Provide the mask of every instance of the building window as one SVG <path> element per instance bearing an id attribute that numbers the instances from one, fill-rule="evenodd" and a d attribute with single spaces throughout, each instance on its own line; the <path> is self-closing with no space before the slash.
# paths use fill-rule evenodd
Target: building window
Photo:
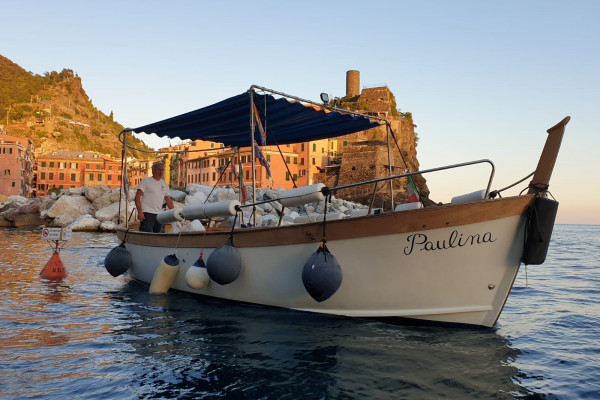
<path id="1" fill-rule="evenodd" d="M 99 164 L 97 164 L 96 167 L 96 169 L 101 169 L 101 165 Z"/>
<path id="2" fill-rule="evenodd" d="M 46 173 L 45 172 L 41 172 L 41 178 L 43 181 L 46 177 L 45 176 Z"/>
<path id="3" fill-rule="evenodd" d="M 215 181 L 216 179 L 216 174 L 214 171 L 212 174 L 212 180 Z M 214 163 L 214 160 L 213 161 Z"/>
<path id="4" fill-rule="evenodd" d="M 270 162 L 271 160 L 270 154 L 267 154 L 267 161 Z"/>
<path id="5" fill-rule="evenodd" d="M 303 142 L 301 145 L 301 151 L 304 151 L 305 149 L 305 145 Z"/>
<path id="6" fill-rule="evenodd" d="M 59 162 L 58 165 L 59 163 L 59 168 L 61 169 L 65 169 L 66 167 L 66 162 Z"/>
<path id="7" fill-rule="evenodd" d="M 46 167 L 46 162 L 44 161 L 42 161 L 41 164 L 42 167 Z"/>
<path id="8" fill-rule="evenodd" d="M 108 170 L 112 170 L 112 166 L 108 166 Z"/>
<path id="9" fill-rule="evenodd" d="M 15 187 L 15 183 L 14 180 L 12 183 L 12 187 Z"/>
<path id="10" fill-rule="evenodd" d="M 347 141 L 343 141 L 343 146 L 347 146 Z"/>
<path id="11" fill-rule="evenodd" d="M 50 166 L 49 164 L 50 168 L 52 168 L 54 167 L 54 162 L 50 162 Z"/>
<path id="12" fill-rule="evenodd" d="M 298 164 L 298 158 L 296 157 L 294 157 L 294 164 Z"/>
<path id="13" fill-rule="evenodd" d="M 64 173 L 59 173 L 59 180 L 63 181 L 64 179 Z"/>
<path id="14" fill-rule="evenodd" d="M 94 180 L 94 176 L 91 172 L 89 175 L 89 180 L 92 181 Z"/>
<path id="15" fill-rule="evenodd" d="M 246 177 L 245 178 L 246 180 L 250 179 L 249 176 L 249 170 L 246 170 L 245 173 Z"/>
<path id="16" fill-rule="evenodd" d="M 112 175 L 107 175 L 107 177 L 108 181 L 112 181 Z"/>
<path id="17" fill-rule="evenodd" d="M 98 181 L 102 181 L 102 177 L 103 175 L 102 174 L 98 174 Z"/>
<path id="18" fill-rule="evenodd" d="M 313 151 L 316 152 L 316 143 L 313 143 Z"/>
<path id="19" fill-rule="evenodd" d="M 322 147 L 321 151 L 322 149 L 322 153 L 324 153 L 324 148 Z"/>
<path id="20" fill-rule="evenodd" d="M 293 174 L 293 180 L 296 181 L 297 181 L 298 177 L 297 174 Z"/>
<path id="21" fill-rule="evenodd" d="M 315 158 L 312 158 L 312 165 L 316 165 L 316 161 Z"/>
<path id="22" fill-rule="evenodd" d="M 76 180 L 76 174 L 74 173 L 73 172 L 70 176 L 71 179 L 69 180 L 74 181 Z"/>
<path id="23" fill-rule="evenodd" d="M 85 164 L 85 168 L 88 169 L 90 168 L 90 164 Z"/>
<path id="24" fill-rule="evenodd" d="M 122 177 L 121 179 L 121 175 L 117 175 L 118 182 L 119 181 L 121 181 Z"/>
<path id="25" fill-rule="evenodd" d="M 54 173 L 49 173 L 49 180 L 53 180 L 54 178 Z"/>
<path id="26" fill-rule="evenodd" d="M 285 180 L 288 181 L 290 180 L 290 175 L 288 171 L 286 171 L 286 176 Z"/>
<path id="27" fill-rule="evenodd" d="M 304 158 L 300 158 L 300 165 L 304 165 Z"/>
<path id="28" fill-rule="evenodd" d="M 289 164 L 290 162 L 290 156 L 286 156 L 286 163 Z"/>

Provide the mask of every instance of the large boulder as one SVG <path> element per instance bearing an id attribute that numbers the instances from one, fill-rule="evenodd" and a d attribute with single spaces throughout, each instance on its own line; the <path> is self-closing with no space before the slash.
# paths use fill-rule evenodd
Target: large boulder
<path id="1" fill-rule="evenodd" d="M 121 200 L 121 201 L 125 199 L 124 192 L 118 186 L 117 188 L 113 188 L 107 191 L 102 195 L 94 200 L 92 204 L 96 210 L 102 209 L 110 205 L 110 204 L 117 203 Z"/>
<path id="2" fill-rule="evenodd" d="M 11 227 L 13 226 L 13 222 L 6 219 L 2 216 L 0 216 L 0 227 Z"/>
<path id="3" fill-rule="evenodd" d="M 201 191 L 197 191 L 192 194 L 187 196 L 184 201 L 185 205 L 190 205 L 203 204 L 205 203 L 207 198 L 205 193 Z"/>
<path id="4" fill-rule="evenodd" d="M 186 193 L 182 191 L 178 190 L 170 190 L 169 193 L 169 195 L 173 201 L 184 202 L 184 201 L 186 197 Z"/>
<path id="5" fill-rule="evenodd" d="M 105 207 L 95 212 L 95 218 L 101 222 L 110 221 L 114 223 L 119 223 L 119 204 L 120 203 L 116 202 Z M 126 211 L 130 214 L 135 208 L 134 202 L 130 202 L 128 206 L 127 210 L 125 208 L 125 201 L 122 201 L 120 211 L 120 221 L 123 222 L 127 219 L 128 215 Z M 134 211 L 134 216 L 138 216 L 137 215 Z"/>
<path id="6" fill-rule="evenodd" d="M 73 222 L 67 227 L 73 231 L 97 231 L 100 226 L 101 222 L 88 214 L 84 214 L 76 218 L 74 222 Z"/>
<path id="7" fill-rule="evenodd" d="M 112 232 L 116 231 L 116 225 L 114 222 L 110 221 L 105 221 L 101 223 L 99 227 L 100 231 L 105 232 Z"/>
<path id="8" fill-rule="evenodd" d="M 22 214 L 16 216 L 13 222 L 13 226 L 16 228 L 33 227 L 37 227 L 44 224 L 44 222 L 39 214 Z"/>
<path id="9" fill-rule="evenodd" d="M 17 207 L 14 207 L 6 211 L 2 214 L 6 219 L 10 221 L 14 221 L 17 216 L 30 214 L 34 214 L 39 216 L 40 211 L 39 206 L 39 202 L 33 202 L 29 204 L 24 204 Z M 13 204 L 19 204 L 17 203 L 10 203 Z"/>
<path id="10" fill-rule="evenodd" d="M 5 203 L 12 203 L 16 202 L 22 204 L 26 203 L 28 200 L 28 199 L 22 196 L 18 195 L 11 195 L 6 199 Z"/>
<path id="11" fill-rule="evenodd" d="M 92 211 L 92 204 L 85 196 L 61 196 L 48 210 L 47 216 L 51 218 L 56 218 L 62 215 L 66 215 L 71 217 L 74 219 L 84 214 L 90 214 Z"/>
<path id="12" fill-rule="evenodd" d="M 110 189 L 107 185 L 103 184 L 95 186 L 86 186 L 84 192 L 86 198 L 91 202 L 95 201 L 98 198 L 104 195 Z"/>

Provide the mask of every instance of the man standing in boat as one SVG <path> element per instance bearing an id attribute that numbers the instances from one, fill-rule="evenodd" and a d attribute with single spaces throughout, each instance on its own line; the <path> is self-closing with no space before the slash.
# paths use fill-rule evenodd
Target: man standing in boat
<path id="1" fill-rule="evenodd" d="M 157 233 L 161 231 L 162 226 L 157 220 L 157 214 L 163 211 L 162 207 L 165 202 L 170 210 L 175 207 L 169 195 L 169 189 L 168 185 L 163 178 L 165 173 L 165 165 L 161 162 L 155 162 L 152 166 L 152 176 L 146 178 L 141 181 L 137 189 L 135 200 L 136 207 L 138 212 L 138 217 L 140 221 L 140 231 L 151 232 Z"/>

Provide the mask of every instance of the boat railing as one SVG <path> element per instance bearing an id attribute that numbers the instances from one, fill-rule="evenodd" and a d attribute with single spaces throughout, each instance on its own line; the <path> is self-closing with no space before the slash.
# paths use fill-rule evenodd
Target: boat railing
<path id="1" fill-rule="evenodd" d="M 332 194 L 340 190 L 347 189 L 370 184 L 375 184 L 373 194 L 371 200 L 371 209 L 377 188 L 379 183 L 417 175 L 422 175 L 434 172 L 469 166 L 473 165 L 486 163 L 489 164 L 491 169 L 490 174 L 486 188 L 484 198 L 488 198 L 495 171 L 495 165 L 490 159 L 482 159 L 481 160 L 477 160 L 428 169 L 411 172 L 379 178 L 371 180 L 328 188 L 328 191 Z"/>
<path id="2" fill-rule="evenodd" d="M 372 207 L 374 197 L 379 183 L 416 175 L 420 175 L 440 171 L 486 163 L 490 165 L 491 170 L 486 189 L 484 198 L 488 198 L 495 171 L 495 165 L 491 160 L 487 159 L 466 162 L 439 167 L 389 176 L 371 180 L 345 185 L 338 186 L 331 188 L 323 187 L 322 191 L 325 196 L 333 194 L 339 190 L 352 188 L 364 185 L 375 184 L 375 185 L 368 214 L 370 214 Z M 280 198 L 271 198 L 241 205 L 239 209 L 254 207 L 258 205 L 276 202 L 280 200 Z"/>

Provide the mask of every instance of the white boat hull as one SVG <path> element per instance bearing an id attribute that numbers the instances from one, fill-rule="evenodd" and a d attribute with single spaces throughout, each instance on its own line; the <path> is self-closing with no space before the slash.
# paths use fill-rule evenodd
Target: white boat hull
<path id="1" fill-rule="evenodd" d="M 299 310 L 356 317 L 398 317 L 493 327 L 501 312 L 518 271 L 523 250 L 523 237 L 525 218 L 520 211 L 514 215 L 473 223 L 437 223 L 450 226 L 412 231 L 361 236 L 348 234 L 338 239 L 328 236 L 327 246 L 342 267 L 343 279 L 340 289 L 328 300 L 318 303 L 305 290 L 302 280 L 302 269 L 308 258 L 318 249 L 320 236 L 306 243 L 249 246 L 237 246 L 243 262 L 241 273 L 232 284 L 220 285 L 213 281 L 205 288 L 198 290 L 191 289 L 185 282 L 185 273 L 199 257 L 203 235 L 197 233 L 194 245 L 184 244 L 176 250 L 172 244 L 158 245 L 145 245 L 142 240 L 129 241 L 126 246 L 132 256 L 133 264 L 129 271 L 130 276 L 150 284 L 157 268 L 164 256 L 175 253 L 180 261 L 180 267 L 170 288 L 224 299 Z M 397 213 L 423 217 L 427 220 L 427 209 Z M 204 249 L 205 262 L 216 246 Z M 355 229 L 362 224 L 346 223 L 347 229 Z M 398 223 L 383 217 L 377 223 Z M 469 204 L 463 206 L 468 216 Z M 459 209 L 450 207 L 448 213 Z M 338 232 L 345 228 L 339 224 Z M 320 224 L 311 224 L 318 229 Z"/>

